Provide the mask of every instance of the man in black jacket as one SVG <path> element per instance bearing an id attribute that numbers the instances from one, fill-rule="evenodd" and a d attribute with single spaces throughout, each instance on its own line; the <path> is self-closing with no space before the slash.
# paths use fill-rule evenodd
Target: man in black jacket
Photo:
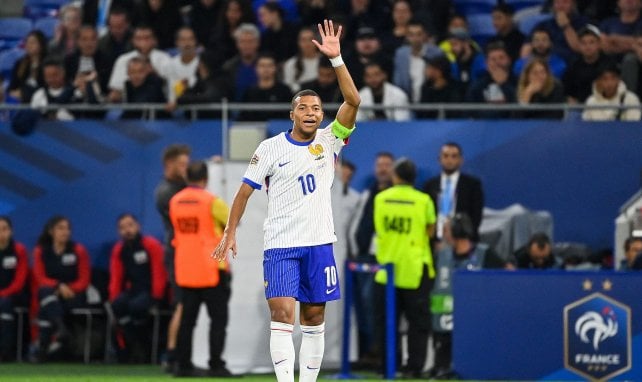
<path id="1" fill-rule="evenodd" d="M 459 172 L 463 161 L 463 154 L 461 146 L 454 142 L 446 142 L 441 148 L 439 159 L 441 167 L 441 174 L 428 180 L 423 187 L 424 192 L 428 193 L 435 202 L 438 215 L 437 234 L 438 239 L 442 238 L 444 224 L 456 213 L 466 213 L 471 219 L 474 230 L 473 242 L 479 241 L 479 227 L 481 223 L 484 203 L 484 196 L 481 182 L 478 178 Z"/>

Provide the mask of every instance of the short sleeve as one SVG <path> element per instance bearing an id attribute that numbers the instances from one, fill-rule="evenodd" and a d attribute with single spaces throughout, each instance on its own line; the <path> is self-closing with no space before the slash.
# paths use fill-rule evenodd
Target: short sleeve
<path id="1" fill-rule="evenodd" d="M 263 141 L 256 150 L 250 160 L 250 162 L 243 178 L 243 182 L 256 189 L 260 190 L 265 179 L 266 178 L 272 175 L 272 166 L 273 162 L 266 144 Z"/>
<path id="2" fill-rule="evenodd" d="M 331 142 L 332 149 L 334 154 L 338 155 L 342 149 L 346 144 L 346 141 L 335 136 L 332 130 L 332 125 L 336 122 L 334 121 L 320 131 L 323 134 L 324 138 Z"/>

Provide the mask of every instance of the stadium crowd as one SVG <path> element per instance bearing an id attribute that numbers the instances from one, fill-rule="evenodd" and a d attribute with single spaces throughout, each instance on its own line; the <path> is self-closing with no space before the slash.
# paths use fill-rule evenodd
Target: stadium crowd
<path id="1" fill-rule="evenodd" d="M 584 110 L 583 120 L 640 120 L 639 108 L 617 108 L 621 105 L 636 106 L 642 94 L 642 3 L 638 0 L 601 1 L 559 0 L 521 2 L 532 7 L 515 9 L 510 1 L 485 2 L 486 9 L 471 8 L 465 0 L 353 0 L 349 1 L 303 0 L 273 1 L 227 0 L 116 0 L 106 3 L 88 0 L 70 2 L 54 12 L 58 19 L 54 30 L 41 24 L 13 43 L 4 41 L 2 62 L 5 87 L 2 101 L 25 103 L 37 108 L 50 104 L 116 104 L 157 103 L 166 105 L 157 117 L 169 118 L 179 105 L 219 102 L 224 99 L 234 102 L 289 102 L 292 93 L 304 87 L 317 91 L 325 102 L 340 102 L 336 79 L 327 60 L 318 53 L 311 41 L 316 35 L 316 23 L 329 16 L 344 26 L 345 61 L 352 71 L 363 100 L 359 120 L 385 119 L 398 121 L 436 117 L 436 110 L 408 110 L 408 106 L 436 103 L 539 104 L 579 104 L 608 106 Z M 562 118 L 561 110 L 523 109 L 516 111 L 447 111 L 446 118 L 479 117 Z M 63 108 L 44 113 L 47 119 L 102 118 L 105 111 L 70 111 Z M 236 119 L 248 121 L 278 117 L 275 113 L 248 111 L 234 114 Z M 120 118 L 145 118 L 149 112 L 128 110 Z M 211 109 L 197 115 L 202 118 L 218 117 Z"/>

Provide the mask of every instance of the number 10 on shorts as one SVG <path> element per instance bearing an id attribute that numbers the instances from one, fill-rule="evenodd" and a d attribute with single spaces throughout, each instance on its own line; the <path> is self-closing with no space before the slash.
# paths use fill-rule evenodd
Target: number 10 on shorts
<path id="1" fill-rule="evenodd" d="M 336 287 L 337 283 L 337 271 L 335 266 L 329 266 L 324 268 L 324 272 L 326 276 L 326 284 L 327 288 L 329 288 Z"/>

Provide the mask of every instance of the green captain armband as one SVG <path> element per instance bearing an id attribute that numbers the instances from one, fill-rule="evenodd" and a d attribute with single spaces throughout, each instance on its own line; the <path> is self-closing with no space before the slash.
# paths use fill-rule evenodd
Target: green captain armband
<path id="1" fill-rule="evenodd" d="M 349 129 L 345 127 L 335 119 L 332 124 L 332 131 L 335 136 L 340 139 L 344 140 L 348 138 L 353 132 L 356 128 L 356 126 L 355 126 L 351 129 Z"/>

